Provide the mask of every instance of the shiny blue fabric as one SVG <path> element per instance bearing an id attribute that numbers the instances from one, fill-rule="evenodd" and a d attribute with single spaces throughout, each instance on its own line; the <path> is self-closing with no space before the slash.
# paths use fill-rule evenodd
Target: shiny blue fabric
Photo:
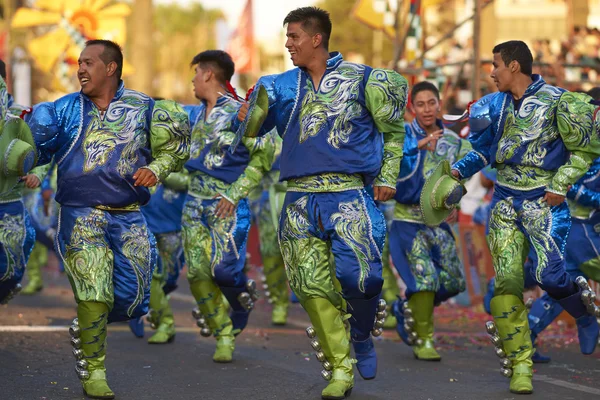
<path id="1" fill-rule="evenodd" d="M 128 206 L 135 203 L 146 204 L 151 197 L 147 187 L 132 185 L 135 181 L 132 177 L 138 168 L 148 165 L 153 160 L 149 143 L 149 132 L 154 104 L 153 99 L 141 93 L 125 89 L 122 80 L 104 118 L 118 118 L 124 113 L 128 113 L 127 130 L 129 136 L 132 130 L 146 132 L 147 136 L 146 144 L 141 146 L 135 153 L 132 163 L 127 163 L 126 169 L 131 172 L 124 177 L 118 172 L 117 167 L 126 146 L 130 144 L 130 140 L 125 140 L 114 145 L 114 149 L 104 164 L 95 166 L 84 172 L 85 155 L 83 149 L 83 143 L 86 132 L 98 112 L 92 101 L 82 93 L 72 93 L 53 102 L 41 103 L 35 106 L 32 113 L 27 115 L 25 119 L 30 127 L 37 147 L 39 160 L 38 165 L 48 164 L 54 155 L 58 164 L 58 187 L 56 199 L 62 206 L 81 207 L 94 207 L 100 205 L 118 208 Z M 97 157 L 110 151 L 101 143 L 95 143 L 96 147 L 90 147 L 86 150 L 92 153 L 97 152 Z"/>
<path id="2" fill-rule="evenodd" d="M 145 220 L 141 212 L 109 212 L 90 208 L 62 206 L 59 213 L 59 227 L 56 237 L 56 246 L 63 261 L 77 302 L 82 301 L 96 301 L 106 303 L 109 307 L 108 322 L 124 321 L 147 315 L 150 295 L 150 285 L 157 258 L 156 241 L 154 236 L 147 228 Z M 99 259 L 85 255 L 101 248 L 113 256 L 112 262 L 106 255 Z M 107 275 L 103 273 L 101 278 L 90 269 L 113 271 Z M 77 251 L 80 255 L 74 263 L 70 254 Z M 114 296 L 114 301 L 109 298 L 111 291 Z M 80 286 L 88 289 L 84 291 L 80 290 Z M 110 281 L 103 281 L 106 276 Z"/>
<path id="3" fill-rule="evenodd" d="M 326 125 L 310 127 L 315 130 L 301 140 L 301 124 L 300 117 L 302 100 L 308 95 L 308 83 L 311 79 L 308 73 L 298 68 L 279 74 L 261 78 L 257 84 L 265 87 L 269 97 L 269 113 L 261 131 L 266 133 L 275 128 L 284 139 L 283 144 L 280 181 L 327 173 L 362 174 L 365 185 L 370 184 L 379 173 L 383 157 L 383 139 L 366 107 L 365 96 L 365 88 L 373 68 L 345 62 L 340 53 L 331 53 L 321 84 L 328 81 L 331 86 L 339 83 L 334 79 L 327 81 L 328 76 L 337 73 L 340 68 L 351 66 L 357 67 L 356 82 L 347 85 L 358 85 L 358 92 L 355 99 L 345 90 L 346 82 L 333 96 L 332 103 L 342 102 L 341 107 L 357 104 L 363 109 L 360 115 L 348 121 L 343 128 L 350 130 L 348 143 L 340 142 L 337 149 L 329 143 L 329 133 L 334 127 L 335 116 L 328 117 Z M 307 164 L 307 155 L 311 156 Z"/>
<path id="4" fill-rule="evenodd" d="M 140 210 L 146 219 L 148 227 L 152 233 L 156 235 L 163 233 L 181 231 L 181 223 L 183 208 L 186 197 L 186 192 L 177 192 L 164 187 L 164 185 L 159 185 L 154 194 L 152 194 L 150 201 Z"/>
<path id="5" fill-rule="evenodd" d="M 200 224 L 207 228 L 212 238 L 212 244 L 210 257 L 211 263 L 216 262 L 212 266 L 212 272 L 215 282 L 221 287 L 245 288 L 247 278 L 244 272 L 244 267 L 246 259 L 246 248 L 251 219 L 248 199 L 242 199 L 237 206 L 235 216 L 235 225 L 226 230 L 231 233 L 227 240 L 233 240 L 231 244 L 224 249 L 218 249 L 219 245 L 224 238 L 214 238 L 219 235 L 209 221 L 214 213 L 214 208 L 221 199 L 200 199 L 188 193 L 184 207 L 184 212 L 190 224 Z M 188 280 L 195 268 L 211 268 L 211 265 L 190 265 L 191 260 L 186 260 L 188 264 Z M 187 221 L 185 217 L 182 224 L 185 229 Z M 205 243 L 197 243 L 197 246 L 205 246 Z"/>
<path id="6" fill-rule="evenodd" d="M 396 186 L 396 193 L 394 198 L 398 203 L 411 205 L 415 204 L 419 204 L 422 188 L 433 169 L 424 170 L 428 149 L 418 149 L 418 141 L 426 137 L 426 133 L 415 118 L 411 124 L 405 124 L 405 129 L 406 133 L 404 142 L 403 155 L 400 171 Z M 450 135 L 457 140 L 459 140 L 458 136 L 452 131 L 444 127 L 440 119 L 436 123 L 439 128 L 444 130 L 444 136 L 438 140 L 436 146 L 438 153 L 445 153 L 450 164 L 456 161 L 460 151 L 460 143 L 457 148 L 447 140 Z"/>
<path id="7" fill-rule="evenodd" d="M 567 194 L 568 198 L 575 201 L 578 205 L 582 205 L 586 207 L 590 207 L 596 209 L 600 209 L 600 157 L 593 162 L 590 168 L 582 178 L 575 184 L 570 189 Z"/>
<path id="8" fill-rule="evenodd" d="M 465 290 L 465 281 L 452 230 L 446 222 L 437 227 L 429 227 L 424 224 L 402 221 L 393 221 L 389 232 L 390 252 L 394 265 L 400 276 L 407 287 L 405 293 L 406 298 L 410 298 L 415 292 L 430 291 L 436 293 L 436 304 L 446 300 Z"/>
<path id="9" fill-rule="evenodd" d="M 31 221 L 36 233 L 35 240 L 41 243 L 50 250 L 54 251 L 54 234 L 57 228 L 58 218 L 56 207 L 53 199 L 50 200 L 53 204 L 50 208 L 50 215 L 45 215 L 44 210 L 44 202 L 40 191 L 36 191 L 28 193 L 23 196 L 23 201 L 31 219 Z"/>
<path id="10" fill-rule="evenodd" d="M 190 121 L 192 136 L 190 152 L 191 156 L 185 165 L 186 169 L 190 171 L 199 171 L 229 184 L 234 183 L 244 171 L 250 160 L 249 150 L 244 146 L 237 146 L 233 153 L 229 152 L 230 144 L 220 131 L 232 131 L 232 121 L 237 118 L 237 112 L 242 104 L 228 97 L 221 96 L 209 115 L 219 119 L 214 124 L 215 132 L 201 134 L 195 131 L 199 128 L 198 124 L 203 124 L 206 117 L 206 107 L 204 103 L 194 106 L 185 106 L 184 108 L 188 114 Z M 217 166 L 211 164 L 216 155 L 222 158 Z M 224 107 L 230 108 L 236 112 L 226 112 Z M 208 137 L 215 134 L 216 141 Z M 219 147 L 216 153 L 214 146 Z"/>
<path id="11" fill-rule="evenodd" d="M 576 293 L 577 287 L 566 270 L 564 256 L 567 239 L 571 226 L 571 218 L 568 206 L 566 202 L 550 208 L 551 213 L 549 220 L 538 220 L 538 213 L 526 210 L 524 206 L 527 201 L 529 208 L 533 202 L 541 208 L 541 200 L 545 193 L 545 187 L 527 191 L 519 191 L 496 185 L 491 205 L 492 215 L 489 228 L 493 229 L 496 223 L 493 216 L 494 210 L 500 201 L 505 200 L 511 203 L 512 210 L 504 210 L 500 211 L 510 219 L 509 213 L 516 213 L 516 220 L 512 222 L 525 236 L 529 244 L 529 256 L 532 262 L 532 272 L 538 284 L 555 299 L 561 299 Z M 531 233 L 528 228 L 548 232 L 552 240 L 549 250 L 545 248 L 534 249 Z M 538 261 L 539 257 L 537 251 L 544 251 L 544 257 L 547 261 L 545 267 L 541 268 Z M 496 280 L 496 290 L 503 285 L 503 280 L 497 273 Z M 504 222 L 498 227 L 505 230 Z"/>
<path id="12" fill-rule="evenodd" d="M 462 178 L 469 178 L 488 164 L 495 166 L 499 143 L 504 133 L 506 118 L 508 113 L 513 112 L 519 114 L 518 118 L 522 118 L 521 114 L 525 113 L 527 118 L 533 118 L 532 124 L 538 123 L 539 117 L 556 125 L 556 110 L 560 97 L 566 90 L 548 85 L 540 75 L 535 74 L 531 76 L 533 81 L 527 89 L 523 97 L 520 110 L 514 110 L 512 96 L 509 92 L 497 92 L 484 97 L 472 106 L 471 111 L 474 121 L 470 124 L 471 132 L 468 139 L 473 144 L 473 151 L 460 161 L 454 164 L 452 168 L 458 170 Z M 537 153 L 544 151 L 544 157 L 540 168 L 554 172 L 568 160 L 569 154 L 560 136 L 554 140 L 543 144 Z M 502 163 L 510 165 L 531 165 L 525 159 L 524 155 L 531 143 L 538 145 L 538 141 L 524 141 L 516 149 L 511 157 Z M 551 97 L 555 100 L 553 106 L 537 115 L 535 113 L 539 106 L 535 96 Z"/>
<path id="13" fill-rule="evenodd" d="M 385 218 L 371 197 L 363 190 L 350 190 L 333 193 L 318 193 L 288 192 L 285 199 L 278 232 L 281 241 L 287 239 L 293 244 L 296 238 L 313 237 L 331 243 L 331 250 L 335 260 L 336 276 L 342 288 L 342 295 L 346 300 L 357 299 L 369 299 L 380 295 L 383 282 L 381 257 L 386 233 Z M 292 223 L 288 207 L 294 208 L 298 213 L 297 218 L 302 221 L 301 230 L 295 237 L 285 237 L 287 230 L 285 226 Z M 366 222 L 366 230 L 359 238 L 348 231 L 359 222 Z M 349 218 L 336 222 L 335 214 L 344 214 Z M 368 264 L 368 270 L 362 271 L 358 258 Z M 330 254 L 320 254 L 322 258 L 329 259 Z M 361 282 L 361 272 L 365 274 Z M 349 211 L 348 207 L 356 207 Z M 360 257 L 355 251 L 360 251 Z M 368 253 L 371 257 L 363 256 Z M 311 259 L 306 262 L 312 264 Z M 328 297 L 324 292 L 323 297 Z"/>
<path id="14" fill-rule="evenodd" d="M 574 218 L 572 220 L 572 225 L 566 248 L 566 269 L 575 277 L 579 275 L 586 276 L 579 269 L 580 265 L 584 263 L 599 257 L 600 251 L 600 212 L 595 212 L 591 218 L 585 220 Z"/>
<path id="15" fill-rule="evenodd" d="M 35 239 L 35 231 L 33 227 L 28 213 L 24 207 L 21 201 L 0 204 L 0 228 L 2 231 L 0 234 L 0 303 L 4 301 L 11 292 L 21 281 L 25 272 L 25 268 L 34 245 Z M 23 241 L 10 243 L 10 239 L 18 238 L 21 237 Z"/>

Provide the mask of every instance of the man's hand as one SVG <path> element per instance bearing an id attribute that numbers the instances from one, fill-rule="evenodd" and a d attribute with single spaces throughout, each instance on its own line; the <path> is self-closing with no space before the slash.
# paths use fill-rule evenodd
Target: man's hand
<path id="1" fill-rule="evenodd" d="M 430 151 L 434 151 L 436 146 L 437 140 L 443 136 L 443 130 L 438 130 L 430 134 L 425 138 L 418 141 L 418 147 L 421 151 L 421 149 L 425 149 Z"/>
<path id="2" fill-rule="evenodd" d="M 387 201 L 391 199 L 395 196 L 396 190 L 385 186 L 374 186 L 374 200 L 383 202 Z"/>
<path id="3" fill-rule="evenodd" d="M 546 192 L 546 193 L 542 201 L 543 201 L 550 206 L 557 206 L 561 204 L 565 201 L 565 196 L 549 192 Z"/>
<path id="4" fill-rule="evenodd" d="M 36 175 L 32 174 L 27 175 L 20 178 L 25 182 L 25 185 L 27 188 L 34 189 L 40 186 L 41 185 L 41 181 L 40 180 Z"/>
<path id="5" fill-rule="evenodd" d="M 249 108 L 249 104 L 247 103 L 243 103 L 238 112 L 238 116 L 237 117 L 240 122 L 243 122 L 245 119 L 248 113 Z"/>
<path id="6" fill-rule="evenodd" d="M 220 218 L 224 219 L 229 217 L 232 216 L 235 211 L 235 205 L 228 200 L 224 198 L 221 198 L 215 209 L 215 215 Z"/>
<path id="7" fill-rule="evenodd" d="M 155 186 L 158 182 L 158 180 L 154 173 L 150 169 L 146 168 L 141 168 L 133 175 L 133 179 L 135 179 L 134 186 L 138 186 L 151 187 Z"/>
<path id="8" fill-rule="evenodd" d="M 455 178 L 460 179 L 460 174 L 458 170 L 453 169 L 452 168 L 451 173 Z"/>

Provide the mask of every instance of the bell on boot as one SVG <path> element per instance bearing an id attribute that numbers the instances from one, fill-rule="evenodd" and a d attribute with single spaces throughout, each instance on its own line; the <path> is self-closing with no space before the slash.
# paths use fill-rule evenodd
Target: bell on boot
<path id="1" fill-rule="evenodd" d="M 316 333 L 315 329 L 311 326 L 310 326 L 306 328 L 306 333 L 308 337 L 312 339 L 316 337 Z"/>

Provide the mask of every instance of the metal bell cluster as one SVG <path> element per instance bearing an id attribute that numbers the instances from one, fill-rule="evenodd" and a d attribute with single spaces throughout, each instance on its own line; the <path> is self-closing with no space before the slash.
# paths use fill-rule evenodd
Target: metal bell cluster
<path id="1" fill-rule="evenodd" d="M 384 299 L 380 299 L 378 303 L 378 307 L 374 323 L 374 327 L 371 333 L 375 338 L 382 335 L 386 317 L 387 317 L 387 310 L 386 312 L 387 304 Z"/>
<path id="2" fill-rule="evenodd" d="M 197 326 L 202 329 L 200 331 L 201 336 L 205 337 L 209 337 L 212 335 L 212 331 L 208 325 L 205 318 L 204 317 L 200 310 L 197 307 L 192 310 L 192 315 L 194 319 L 196 319 Z"/>
<path id="3" fill-rule="evenodd" d="M 535 300 L 531 297 L 529 297 L 526 302 L 525 305 L 526 308 L 530 310 L 532 308 L 534 301 Z"/>
<path id="4" fill-rule="evenodd" d="M 412 310 L 408 307 L 408 303 L 404 301 L 402 308 L 403 308 L 404 324 L 404 329 L 408 336 L 408 341 L 411 346 L 418 345 L 422 344 L 422 339 L 419 339 L 417 334 L 414 330 L 415 320 L 414 321 Z"/>
<path id="5" fill-rule="evenodd" d="M 502 347 L 502 341 L 500 337 L 496 326 L 493 321 L 487 321 L 486 324 L 486 332 L 490 335 L 490 339 L 492 343 L 495 347 L 495 351 L 496 355 L 500 358 L 501 373 L 504 377 L 509 378 L 511 377 L 513 373 L 511 360 L 508 358 L 506 353 Z"/>
<path id="6" fill-rule="evenodd" d="M 152 309 L 149 309 L 149 313 L 147 317 L 146 318 L 147 321 L 150 325 L 152 330 L 153 328 L 154 330 L 158 328 L 157 322 L 155 321 L 159 321 L 159 319 L 156 311 Z"/>
<path id="7" fill-rule="evenodd" d="M 22 285 L 19 283 L 16 284 L 16 285 L 2 301 L 0 304 L 6 304 L 16 296 L 22 289 Z"/>
<path id="8" fill-rule="evenodd" d="M 254 306 L 254 302 L 259 299 L 259 295 L 255 281 L 249 278 L 246 284 L 246 288 L 247 292 L 243 292 L 238 295 L 238 300 L 242 306 L 248 311 L 252 310 Z"/>
<path id="9" fill-rule="evenodd" d="M 87 369 L 89 363 L 84 359 L 84 355 L 81 349 L 82 342 L 80 337 L 81 335 L 81 330 L 78 323 L 78 318 L 75 318 L 69 328 L 69 333 L 71 337 L 70 341 L 73 348 L 73 354 L 76 360 L 76 365 L 75 370 L 80 380 L 84 380 L 88 379 L 90 375 Z"/>
<path id="10" fill-rule="evenodd" d="M 321 376 L 327 381 L 331 380 L 332 376 L 333 365 L 328 361 L 325 355 L 317 338 L 316 330 L 311 326 L 306 329 L 306 333 L 311 342 L 310 341 L 311 346 L 316 353 L 316 358 L 322 365 L 324 369 L 321 372 Z"/>
<path id="11" fill-rule="evenodd" d="M 261 278 L 263 289 L 265 291 L 265 295 L 269 304 L 272 304 L 274 299 L 271 298 L 272 294 L 269 290 L 268 291 L 269 287 L 267 283 L 267 279 L 265 275 L 262 275 Z"/>
<path id="12" fill-rule="evenodd" d="M 600 309 L 595 303 L 596 297 L 596 293 L 592 290 L 587 281 L 583 276 L 578 276 L 576 280 L 577 285 L 582 289 L 581 298 L 589 313 L 597 318 L 600 318 Z"/>

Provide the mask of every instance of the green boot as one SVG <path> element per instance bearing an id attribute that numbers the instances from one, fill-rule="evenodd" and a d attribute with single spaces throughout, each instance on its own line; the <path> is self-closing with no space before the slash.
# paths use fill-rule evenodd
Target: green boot
<path id="1" fill-rule="evenodd" d="M 231 320 L 227 312 L 227 308 L 223 301 L 224 296 L 218 286 L 211 280 L 203 281 L 190 282 L 190 288 L 193 295 L 196 300 L 198 307 L 203 317 L 198 320 L 198 326 L 203 325 L 202 334 L 205 335 L 203 331 L 208 331 L 208 336 L 211 332 L 217 340 L 216 350 L 213 357 L 213 361 L 219 363 L 228 363 L 232 361 L 235 347 L 235 339 Z"/>
<path id="2" fill-rule="evenodd" d="M 75 349 L 73 352 L 78 361 L 76 369 L 79 377 L 82 381 L 84 394 L 90 398 L 95 399 L 112 399 L 116 396 L 109 387 L 106 378 L 106 370 L 104 364 L 106 352 L 106 342 L 108 307 L 105 303 L 91 302 L 79 302 L 77 309 L 77 318 L 70 330 L 73 338 L 71 342 Z"/>
<path id="3" fill-rule="evenodd" d="M 280 255 L 276 257 L 264 257 L 263 262 L 264 267 L 263 270 L 265 277 L 264 285 L 265 293 L 269 302 L 273 305 L 272 316 L 272 324 L 281 326 L 286 324 L 289 304 L 289 296 L 287 280 L 284 264 Z"/>
<path id="4" fill-rule="evenodd" d="M 343 399 L 349 396 L 354 385 L 354 379 L 352 363 L 350 356 L 350 336 L 342 317 L 342 313 L 326 298 L 311 298 L 303 301 L 303 306 L 310 318 L 313 329 L 307 329 L 307 334 L 312 340 L 311 345 L 316 352 L 317 359 L 323 363 L 322 376 L 330 382 L 322 392 L 322 399 Z"/>
<path id="5" fill-rule="evenodd" d="M 415 357 L 420 360 L 433 361 L 440 361 L 441 357 L 435 349 L 433 338 L 434 325 L 433 320 L 434 300 L 435 292 L 417 292 L 412 294 L 408 302 L 408 307 L 413 311 L 413 317 L 415 321 L 414 330 L 417 334 L 418 338 L 416 343 L 412 346 Z"/>
<path id="6" fill-rule="evenodd" d="M 43 289 L 43 284 L 41 272 L 41 268 L 46 265 L 48 260 L 47 253 L 47 248 L 39 242 L 35 242 L 32 252 L 28 261 L 26 271 L 28 279 L 28 284 L 20 293 L 24 295 L 31 295 L 35 294 Z"/>
<path id="7" fill-rule="evenodd" d="M 397 282 L 396 277 L 392 271 L 389 259 L 389 241 L 386 240 L 382 255 L 382 262 L 383 266 L 382 275 L 383 280 L 382 297 L 387 302 L 387 316 L 385 320 L 383 328 L 386 329 L 396 329 L 397 321 L 391 310 L 391 306 L 397 299 L 400 294 L 400 289 Z"/>
<path id="8" fill-rule="evenodd" d="M 148 344 L 163 344 L 172 342 L 175 337 L 174 317 L 167 297 L 164 292 L 162 286 L 162 280 L 154 278 L 151 283 L 151 290 L 149 306 L 150 310 L 150 320 L 153 326 L 157 326 L 157 332 L 148 339 Z"/>
<path id="9" fill-rule="evenodd" d="M 529 394 L 533 392 L 532 380 L 533 370 L 532 356 L 534 352 L 530 336 L 530 331 L 528 321 L 528 311 L 523 302 L 519 297 L 512 295 L 497 295 L 491 301 L 491 312 L 493 316 L 504 351 L 511 362 L 512 366 L 512 375 L 510 383 L 510 391 L 519 394 Z"/>

